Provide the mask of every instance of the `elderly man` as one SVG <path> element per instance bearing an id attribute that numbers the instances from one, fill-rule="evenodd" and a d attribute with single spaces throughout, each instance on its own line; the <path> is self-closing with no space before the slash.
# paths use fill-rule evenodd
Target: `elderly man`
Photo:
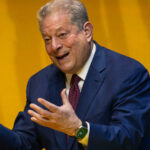
<path id="1" fill-rule="evenodd" d="M 88 19 L 88 15 L 84 6 L 80 1 L 74 0 L 52 0 L 40 9 L 38 13 L 38 17 L 41 34 L 44 40 L 47 53 L 53 62 L 53 64 L 45 68 L 33 76 L 29 80 L 27 88 L 27 103 L 24 111 L 19 113 L 14 126 L 13 130 L 6 129 L 4 126 L 0 125 L 0 146 L 6 150 L 38 150 L 44 148 L 48 150 L 81 150 L 85 149 L 92 150 L 149 150 L 150 148 L 148 144 L 149 136 L 150 102 L 150 81 L 148 72 L 141 64 L 134 60 L 125 56 L 119 54 L 100 46 L 93 40 L 92 33 L 93 28 Z"/>

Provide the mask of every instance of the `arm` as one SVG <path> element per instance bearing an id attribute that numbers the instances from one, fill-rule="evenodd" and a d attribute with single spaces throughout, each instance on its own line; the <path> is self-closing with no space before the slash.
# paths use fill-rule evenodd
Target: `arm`
<path id="1" fill-rule="evenodd" d="M 111 118 L 109 124 L 107 125 L 100 124 L 90 123 L 90 133 L 89 137 L 88 150 L 92 150 L 93 146 L 95 147 L 94 150 L 98 150 L 102 148 L 104 150 L 108 150 L 112 149 L 119 150 L 139 150 L 139 147 L 141 147 L 145 134 L 150 130 L 146 130 L 148 125 L 149 125 L 150 113 L 150 81 L 148 72 L 142 67 L 140 67 L 127 78 L 121 87 L 125 87 L 119 89 L 118 96 L 113 100 L 111 114 Z M 148 146 L 145 150 L 149 150 Z"/>
<path id="2" fill-rule="evenodd" d="M 17 150 L 21 149 L 21 142 L 19 137 L 16 133 L 9 129 L 1 125 L 0 126 L 0 147 L 4 148 L 6 150 Z"/>
<path id="3" fill-rule="evenodd" d="M 24 112 L 20 112 L 16 120 L 13 130 L 11 130 L 1 125 L 0 126 L 0 147 L 1 147 L 6 150 L 30 150 L 34 148 L 37 150 L 39 149 L 39 148 L 35 141 L 37 141 L 36 140 L 33 134 L 34 130 L 30 130 L 33 128 L 29 127 L 29 121 L 31 121 L 26 118 L 26 114 Z M 28 127 L 27 125 L 28 123 Z"/>
<path id="4" fill-rule="evenodd" d="M 26 107 L 26 108 L 24 112 L 20 112 L 17 117 L 14 126 L 15 127 L 11 130 L 1 125 L 0 126 L 0 147 L 1 147 L 6 150 L 29 150 L 34 149 L 38 150 L 39 148 L 39 146 L 36 141 L 36 136 L 33 122 L 31 122 L 31 121 L 28 114 L 27 115 L 26 110 L 28 107 L 28 101 Z M 28 83 L 27 92 L 27 98 L 29 94 L 28 91 L 29 85 Z M 30 81 L 29 82 L 30 84 Z"/>

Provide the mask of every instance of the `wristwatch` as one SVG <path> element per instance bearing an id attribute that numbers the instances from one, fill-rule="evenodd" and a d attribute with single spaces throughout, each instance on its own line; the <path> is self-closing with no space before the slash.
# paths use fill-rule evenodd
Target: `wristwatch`
<path id="1" fill-rule="evenodd" d="M 86 136 L 88 132 L 87 123 L 86 122 L 82 122 L 82 124 L 77 130 L 75 136 L 77 139 L 77 140 L 81 140 Z"/>

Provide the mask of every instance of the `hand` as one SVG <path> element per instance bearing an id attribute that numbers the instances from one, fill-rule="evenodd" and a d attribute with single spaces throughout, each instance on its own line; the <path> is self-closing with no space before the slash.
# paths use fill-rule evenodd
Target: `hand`
<path id="1" fill-rule="evenodd" d="M 71 136 L 75 136 L 75 133 L 78 127 L 81 126 L 82 122 L 81 121 L 77 116 L 74 111 L 66 95 L 66 89 L 63 89 L 61 93 L 62 100 L 63 104 L 62 106 L 57 106 L 41 98 L 38 98 L 38 102 L 45 106 L 48 110 L 46 110 L 40 107 L 35 104 L 30 104 L 30 107 L 34 110 L 28 110 L 28 113 L 32 116 L 31 119 L 33 121 L 43 126 L 51 128 L 58 131 L 63 132 Z"/>

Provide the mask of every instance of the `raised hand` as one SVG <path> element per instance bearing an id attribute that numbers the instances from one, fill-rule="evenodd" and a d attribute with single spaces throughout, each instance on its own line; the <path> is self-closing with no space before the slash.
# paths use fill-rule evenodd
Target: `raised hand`
<path id="1" fill-rule="evenodd" d="M 80 119 L 78 118 L 73 109 L 66 95 L 66 89 L 63 89 L 61 93 L 61 94 L 63 105 L 59 106 L 54 105 L 54 104 L 49 102 L 44 99 L 40 98 L 38 98 L 38 102 L 47 108 L 48 110 L 42 108 L 35 104 L 30 104 L 30 107 L 34 110 L 28 110 L 28 112 L 31 116 L 31 120 L 43 126 L 51 128 L 58 131 L 63 132 L 71 136 L 75 136 L 75 133 L 77 129 L 82 123 Z"/>

